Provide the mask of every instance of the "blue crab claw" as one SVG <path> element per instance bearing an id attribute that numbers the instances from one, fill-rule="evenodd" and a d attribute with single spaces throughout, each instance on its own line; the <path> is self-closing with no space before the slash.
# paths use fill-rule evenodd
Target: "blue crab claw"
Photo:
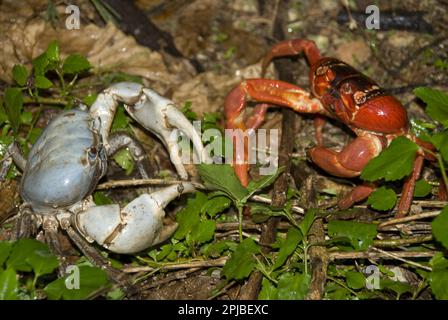
<path id="1" fill-rule="evenodd" d="M 164 209 L 166 205 L 180 195 L 185 193 L 194 192 L 195 189 L 191 183 L 179 183 L 148 194 L 143 194 L 136 198 L 123 208 L 116 204 L 97 206 L 93 206 L 75 214 L 75 224 L 78 230 L 83 234 L 86 239 L 95 241 L 99 244 L 113 252 L 127 254 L 135 253 L 162 242 L 169 238 L 173 234 L 177 227 L 175 223 L 169 226 L 164 226 L 163 221 L 165 214 Z"/>
<path id="2" fill-rule="evenodd" d="M 105 146 L 108 147 L 108 133 L 110 129 L 115 111 L 119 102 L 123 102 L 128 113 L 139 123 L 146 129 L 152 132 L 162 141 L 169 151 L 171 160 L 179 175 L 183 179 L 188 179 L 188 174 L 183 164 L 186 158 L 181 156 L 181 149 L 178 141 L 181 133 L 189 139 L 193 144 L 195 161 L 210 163 L 210 159 L 202 143 L 200 135 L 182 112 L 177 109 L 173 101 L 163 97 L 151 89 L 145 88 L 140 84 L 128 82 L 124 82 L 113 85 L 100 94 L 91 108 L 91 114 L 101 118 L 101 132 Z"/>

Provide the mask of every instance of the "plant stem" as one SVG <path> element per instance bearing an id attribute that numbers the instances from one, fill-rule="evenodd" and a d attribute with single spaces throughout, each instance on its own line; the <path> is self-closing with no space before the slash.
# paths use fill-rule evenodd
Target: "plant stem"
<path id="1" fill-rule="evenodd" d="M 357 293 L 353 290 L 351 289 L 342 282 L 332 277 L 327 275 L 327 278 L 332 281 L 344 288 L 353 294 L 357 297 Z"/>
<path id="2" fill-rule="evenodd" d="M 439 164 L 442 176 L 442 178 L 444 182 L 447 193 L 448 191 L 448 178 L 445 169 L 445 167 L 443 159 L 440 154 L 441 153 L 436 153 L 428 149 L 424 148 L 423 148 L 425 152 L 426 152 L 434 156 L 437 160 Z"/>
<path id="3" fill-rule="evenodd" d="M 38 103 L 45 104 L 67 105 L 67 101 L 61 99 L 49 98 L 35 97 L 37 98 L 24 98 L 23 103 L 24 101 L 24 104 Z"/>
<path id="4" fill-rule="evenodd" d="M 238 213 L 239 231 L 239 239 L 241 243 L 243 240 L 243 227 L 242 229 L 243 222 L 242 224 L 243 216 L 243 206 L 238 206 Z"/>

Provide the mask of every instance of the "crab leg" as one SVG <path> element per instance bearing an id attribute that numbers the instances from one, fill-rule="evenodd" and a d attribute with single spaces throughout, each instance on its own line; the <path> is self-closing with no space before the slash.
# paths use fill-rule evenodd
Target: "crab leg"
<path id="1" fill-rule="evenodd" d="M 273 104 L 290 108 L 300 113 L 316 113 L 327 114 L 319 100 L 310 97 L 308 92 L 294 85 L 282 81 L 265 79 L 250 79 L 242 82 L 231 91 L 226 98 L 225 105 L 226 128 L 231 129 L 240 129 L 244 132 L 248 128 L 255 128 L 261 125 L 268 106 L 265 103 Z M 236 162 L 234 166 L 236 174 L 245 187 L 248 183 L 247 144 L 244 142 L 244 154 L 239 154 L 235 151 L 235 158 Z M 244 114 L 247 100 L 253 100 L 262 103 L 256 107 L 252 116 L 245 123 Z M 241 146 L 242 141 L 235 141 L 235 140 L 244 138 L 236 136 L 234 139 L 234 147 L 238 142 Z"/>
<path id="2" fill-rule="evenodd" d="M 274 58 L 288 56 L 292 56 L 297 55 L 303 52 L 305 55 L 310 65 L 312 66 L 321 59 L 320 53 L 314 41 L 305 39 L 296 39 L 292 40 L 288 40 L 280 42 L 274 45 L 270 50 L 265 56 L 262 63 L 262 76 L 264 76 L 267 67 Z"/>
<path id="3" fill-rule="evenodd" d="M 111 251 L 118 253 L 134 253 L 164 241 L 173 234 L 177 226 L 175 225 L 164 227 L 162 221 L 165 215 L 164 209 L 168 203 L 180 195 L 185 193 L 194 192 L 195 189 L 191 183 L 180 183 L 159 190 L 150 194 L 143 194 L 136 198 L 123 208 L 116 204 L 97 206 L 93 206 L 75 213 L 75 224 L 78 230 L 88 239 L 93 240 Z"/>
<path id="4" fill-rule="evenodd" d="M 108 88 L 101 93 L 91 108 L 91 113 L 93 117 L 99 117 L 101 121 L 101 125 L 100 132 L 103 137 L 105 147 L 107 151 L 110 147 L 108 135 L 111 127 L 114 114 L 119 103 L 123 102 L 128 113 L 139 123 L 145 128 L 158 136 L 169 150 L 171 159 L 177 170 L 179 175 L 184 179 L 189 177 L 183 165 L 182 160 L 179 154 L 179 149 L 177 141 L 179 136 L 177 130 L 181 131 L 192 141 L 196 157 L 202 161 L 206 162 L 210 161 L 202 144 L 201 138 L 192 125 L 179 110 L 175 107 L 174 102 L 159 95 L 155 91 L 145 88 L 141 84 L 127 82 L 123 82 L 114 85 Z"/>

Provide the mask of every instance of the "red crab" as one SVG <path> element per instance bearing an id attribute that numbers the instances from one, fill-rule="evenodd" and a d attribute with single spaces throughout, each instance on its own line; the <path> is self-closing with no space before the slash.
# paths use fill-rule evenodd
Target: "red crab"
<path id="1" fill-rule="evenodd" d="M 315 164 L 333 176 L 349 178 L 358 176 L 369 161 L 376 156 L 398 136 L 406 136 L 422 147 L 432 150 L 433 146 L 420 140 L 410 132 L 407 113 L 402 104 L 394 97 L 388 94 L 374 81 L 342 61 L 329 57 L 322 57 L 314 41 L 303 39 L 297 39 L 281 42 L 272 47 L 262 62 L 262 75 L 273 58 L 304 54 L 310 66 L 311 94 L 295 85 L 278 80 L 264 79 L 249 79 L 242 82 L 228 94 L 225 104 L 226 128 L 247 130 L 258 128 L 262 123 L 269 104 L 291 108 L 300 113 L 311 113 L 319 115 L 315 120 L 317 146 L 308 151 L 308 155 Z M 322 130 L 325 120 L 323 116 L 335 119 L 345 124 L 356 134 L 356 138 L 339 151 L 324 147 L 322 141 Z M 403 216 L 408 212 L 411 204 L 416 181 L 420 175 L 424 159 L 434 160 L 432 155 L 425 153 L 421 147 L 415 159 L 413 171 L 406 179 L 399 204 L 397 216 Z M 372 184 L 364 184 L 356 187 L 338 203 L 340 208 L 347 208 L 369 196 L 376 187 Z M 235 159 L 243 160 L 241 164 L 234 164 L 235 171 L 244 187 L 248 184 L 247 144 L 243 153 L 235 151 Z M 245 121 L 244 117 L 245 105 L 249 99 L 260 103 L 255 108 L 252 115 Z"/>

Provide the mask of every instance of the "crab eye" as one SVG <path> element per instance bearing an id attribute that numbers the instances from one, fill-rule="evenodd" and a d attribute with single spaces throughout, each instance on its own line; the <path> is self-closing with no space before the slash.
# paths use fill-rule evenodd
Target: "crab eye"
<path id="1" fill-rule="evenodd" d="M 341 88 L 342 92 L 342 93 L 347 94 L 351 94 L 353 91 L 351 86 L 350 83 L 347 82 L 343 84 Z"/>
<path id="2" fill-rule="evenodd" d="M 88 149 L 88 160 L 91 162 L 95 161 L 97 159 L 98 155 L 98 149 L 94 146 L 93 146 Z"/>

